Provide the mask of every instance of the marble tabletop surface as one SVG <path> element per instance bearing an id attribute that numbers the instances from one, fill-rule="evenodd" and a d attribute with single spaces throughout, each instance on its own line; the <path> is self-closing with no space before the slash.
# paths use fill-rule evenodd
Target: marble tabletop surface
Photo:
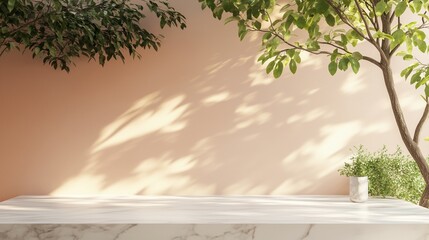
<path id="1" fill-rule="evenodd" d="M 348 196 L 297 196 L 148 196 L 100 197 L 64 197 L 42 196 L 19 196 L 0 203 L 0 224 L 140 224 L 341 224 L 345 223 L 354 224 L 429 224 L 429 210 L 402 200 L 393 199 L 373 198 L 365 203 L 353 203 L 349 201 Z"/>

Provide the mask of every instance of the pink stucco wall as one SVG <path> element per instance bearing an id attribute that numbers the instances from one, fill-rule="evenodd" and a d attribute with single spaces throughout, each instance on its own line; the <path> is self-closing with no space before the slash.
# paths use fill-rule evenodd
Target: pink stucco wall
<path id="1" fill-rule="evenodd" d="M 174 5 L 188 17 L 188 28 L 184 31 L 173 29 L 164 31 L 165 38 L 160 52 L 142 51 L 143 59 L 109 63 L 103 68 L 84 59 L 77 60 L 77 67 L 69 74 L 54 70 L 38 61 L 32 60 L 28 54 L 10 53 L 0 59 L 0 200 L 18 195 L 33 194 L 69 195 L 76 194 L 169 194 L 178 195 L 233 194 L 344 194 L 348 191 L 346 179 L 339 176 L 336 170 L 349 157 L 352 146 L 362 144 L 374 151 L 385 143 L 392 148 L 402 143 L 395 126 L 380 73 L 374 68 L 365 63 L 360 74 L 342 73 L 333 78 L 328 75 L 325 57 L 305 57 L 296 75 L 285 74 L 281 79 L 273 80 L 257 62 L 259 41 L 254 34 L 240 43 L 234 25 L 226 25 L 212 18 L 209 12 L 202 12 L 196 1 L 172 1 Z M 405 82 L 398 80 L 399 93 L 410 125 L 415 126 L 422 104 L 414 90 Z M 428 134 L 425 127 L 423 134 Z"/>

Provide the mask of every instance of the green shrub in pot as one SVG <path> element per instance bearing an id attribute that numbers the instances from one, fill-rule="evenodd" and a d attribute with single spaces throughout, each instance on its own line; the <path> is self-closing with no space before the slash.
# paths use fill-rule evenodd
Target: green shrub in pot
<path id="1" fill-rule="evenodd" d="M 365 151 L 362 146 L 358 148 L 356 148 L 356 154 L 355 154 L 350 158 L 351 162 L 349 163 L 346 162 L 342 168 L 338 170 L 340 174 L 341 175 L 349 177 L 360 177 L 367 176 L 366 173 L 367 164 L 368 160 L 367 155 Z"/>
<path id="2" fill-rule="evenodd" d="M 371 196 L 390 197 L 394 197 L 415 203 L 417 204 L 423 191 L 425 185 L 417 166 L 410 156 L 404 155 L 399 147 L 394 153 L 389 153 L 386 147 L 384 147 L 380 150 L 375 152 L 369 152 L 362 146 L 356 147 L 350 162 L 346 162 L 343 167 L 339 171 L 340 175 L 351 176 L 368 176 L 369 184 L 369 193 Z"/>

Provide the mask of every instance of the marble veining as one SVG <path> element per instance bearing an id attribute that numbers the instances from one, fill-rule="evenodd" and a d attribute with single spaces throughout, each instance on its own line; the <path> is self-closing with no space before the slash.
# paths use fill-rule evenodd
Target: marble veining
<path id="1" fill-rule="evenodd" d="M 340 225 L 336 224 L 317 224 L 313 225 L 297 224 L 274 225 L 272 224 L 225 224 L 221 225 L 205 224 L 126 224 L 107 225 L 87 224 L 56 224 L 52 225 L 44 224 L 17 224 L 15 225 L 0 225 L 0 239 L 5 240 L 114 240 L 386 240 L 425 240 L 429 233 L 429 225 L 422 224 L 418 225 L 392 225 L 344 224 Z"/>
<path id="2" fill-rule="evenodd" d="M 114 197 L 67 197 L 23 196 L 0 202 L 0 240 L 386 240 L 429 240 L 429 210 L 397 199 L 370 199 L 364 203 L 351 203 L 347 196 L 229 196 L 195 197 L 152 196 Z"/>
<path id="3" fill-rule="evenodd" d="M 60 197 L 38 196 L 21 196 L 0 203 L 0 224 L 167 224 L 307 224 L 342 224 L 347 223 L 362 224 L 429 224 L 429 210 L 401 200 L 393 199 L 381 199 L 373 198 L 364 203 L 352 203 L 347 196 L 194 196 L 190 197 L 166 196 L 95 197 Z"/>

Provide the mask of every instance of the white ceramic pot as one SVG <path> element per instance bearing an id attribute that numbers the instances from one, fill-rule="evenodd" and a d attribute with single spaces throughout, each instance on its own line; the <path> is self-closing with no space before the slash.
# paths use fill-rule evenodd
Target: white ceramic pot
<path id="1" fill-rule="evenodd" d="M 356 203 L 364 202 L 368 200 L 368 177 L 350 177 L 350 186 L 349 190 L 350 200 L 353 202 L 358 202 Z"/>

